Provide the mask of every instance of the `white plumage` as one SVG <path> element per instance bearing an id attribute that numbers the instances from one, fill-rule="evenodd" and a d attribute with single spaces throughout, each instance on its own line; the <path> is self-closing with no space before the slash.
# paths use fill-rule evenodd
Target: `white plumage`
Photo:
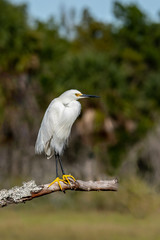
<path id="1" fill-rule="evenodd" d="M 83 94 L 77 90 L 68 90 L 58 97 L 53 100 L 48 107 L 45 113 L 41 124 L 36 142 L 35 148 L 35 152 L 40 154 L 44 151 L 47 156 L 47 158 L 51 158 L 55 154 L 56 166 L 56 179 L 51 183 L 47 186 L 50 187 L 53 183 L 58 182 L 60 189 L 62 189 L 60 182 L 68 183 L 70 184 L 69 178 L 75 181 L 75 178 L 71 175 L 65 175 L 60 156 L 62 153 L 66 144 L 71 131 L 71 127 L 79 115 L 81 110 L 81 104 L 77 101 L 81 98 L 94 97 L 98 96 Z M 58 161 L 61 167 L 62 175 L 62 179 L 59 178 L 58 173 Z"/>
<path id="2" fill-rule="evenodd" d="M 68 90 L 58 97 L 53 100 L 48 107 L 43 118 L 39 131 L 35 147 L 35 152 L 39 154 L 43 152 L 47 155 L 48 158 L 52 157 L 53 153 L 55 152 L 59 154 L 59 155 L 62 153 L 65 146 L 67 142 L 67 140 L 70 134 L 72 125 L 79 115 L 81 110 L 81 104 L 77 101 L 82 95 L 79 91 L 75 90 Z"/>

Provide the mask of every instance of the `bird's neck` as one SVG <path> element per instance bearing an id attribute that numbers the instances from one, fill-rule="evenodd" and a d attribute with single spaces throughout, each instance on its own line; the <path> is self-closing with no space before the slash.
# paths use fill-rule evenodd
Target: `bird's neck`
<path id="1" fill-rule="evenodd" d="M 65 98 L 62 98 L 61 100 L 64 105 L 68 105 L 72 102 L 76 100 L 71 101 L 71 99 L 67 98 L 69 99 Z"/>

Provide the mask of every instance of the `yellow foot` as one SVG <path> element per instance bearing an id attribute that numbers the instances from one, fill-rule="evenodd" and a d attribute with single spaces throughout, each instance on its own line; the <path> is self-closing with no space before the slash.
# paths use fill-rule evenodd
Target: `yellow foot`
<path id="1" fill-rule="evenodd" d="M 66 182 L 64 180 L 59 178 L 58 176 L 54 181 L 49 184 L 48 188 L 56 182 L 58 182 L 59 188 L 60 186 L 61 191 L 63 191 L 61 186 L 60 182 Z"/>
<path id="2" fill-rule="evenodd" d="M 75 181 L 77 180 L 71 175 L 63 175 L 62 178 L 63 178 L 63 182 L 70 184 L 70 180 L 67 178 L 70 178 L 74 180 Z"/>

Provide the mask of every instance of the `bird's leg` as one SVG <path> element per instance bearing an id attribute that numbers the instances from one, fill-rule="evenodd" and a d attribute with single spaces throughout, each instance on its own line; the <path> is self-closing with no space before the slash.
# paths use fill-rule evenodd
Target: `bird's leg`
<path id="1" fill-rule="evenodd" d="M 58 182 L 59 188 L 60 186 L 61 191 L 63 191 L 62 188 L 61 184 L 60 183 L 60 182 L 64 182 L 64 180 L 59 178 L 58 173 L 58 156 L 59 155 L 55 154 L 56 166 L 56 179 L 52 182 L 49 184 L 48 188 L 56 182 Z"/>
<path id="2" fill-rule="evenodd" d="M 58 159 L 60 164 L 61 170 L 63 175 L 65 175 L 63 167 L 62 162 L 59 155 L 58 154 Z"/>
<path id="3" fill-rule="evenodd" d="M 70 184 L 70 182 L 68 178 L 72 178 L 75 182 L 76 181 L 74 177 L 71 175 L 66 175 L 64 171 L 61 159 L 59 155 L 58 154 L 58 158 L 61 169 L 63 176 L 62 177 L 64 182 Z"/>
<path id="4" fill-rule="evenodd" d="M 58 178 L 58 160 L 56 155 L 55 153 L 56 166 L 56 178 Z"/>

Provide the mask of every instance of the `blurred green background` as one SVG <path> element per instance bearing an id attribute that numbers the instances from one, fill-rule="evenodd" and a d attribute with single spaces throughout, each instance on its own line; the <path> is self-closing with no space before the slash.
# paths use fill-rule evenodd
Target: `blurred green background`
<path id="1" fill-rule="evenodd" d="M 129 239 L 159 239 L 160 233 L 160 219 L 159 215 L 160 205 L 160 108 L 160 22 L 152 20 L 135 4 L 130 4 L 113 1 L 113 13 L 115 21 L 111 23 L 102 22 L 92 15 L 89 9 L 84 8 L 79 20 L 75 21 L 75 9 L 60 12 L 58 20 L 52 17 L 46 21 L 31 18 L 28 13 L 26 4 L 15 4 L 5 0 L 0 0 L 0 184 L 1 188 L 10 188 L 32 178 L 38 183 L 48 183 L 55 177 L 54 159 L 46 160 L 44 156 L 34 156 L 34 146 L 42 117 L 50 101 L 64 91 L 72 88 L 88 94 L 96 94 L 101 96 L 101 100 L 85 100 L 81 101 L 83 109 L 82 113 L 74 125 L 68 149 L 65 152 L 63 160 L 66 172 L 71 173 L 77 178 L 86 179 L 104 179 L 116 176 L 120 179 L 119 192 L 77 193 L 67 192 L 67 194 L 57 193 L 34 200 L 24 205 L 10 206 L 0 210 L 0 239 L 6 240 L 13 239 L 106 239 L 112 240 Z"/>

